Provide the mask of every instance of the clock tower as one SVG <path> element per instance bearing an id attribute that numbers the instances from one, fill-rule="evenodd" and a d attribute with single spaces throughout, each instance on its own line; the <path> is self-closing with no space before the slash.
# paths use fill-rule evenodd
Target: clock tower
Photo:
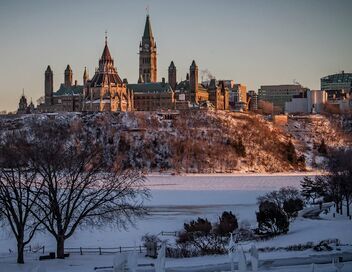
<path id="1" fill-rule="evenodd" d="M 157 82 L 157 50 L 152 31 L 149 15 L 147 15 L 146 20 L 144 32 L 140 45 L 139 52 L 139 78 L 142 79 L 144 83 L 151 82 Z"/>

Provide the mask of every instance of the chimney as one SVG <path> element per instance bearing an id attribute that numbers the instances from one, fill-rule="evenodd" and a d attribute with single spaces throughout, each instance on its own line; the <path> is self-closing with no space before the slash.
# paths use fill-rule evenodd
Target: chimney
<path id="1" fill-rule="evenodd" d="M 162 77 L 162 83 L 165 84 L 165 79 L 166 78 Z"/>
<path id="2" fill-rule="evenodd" d="M 77 85 L 77 80 L 75 80 L 75 88 Z"/>

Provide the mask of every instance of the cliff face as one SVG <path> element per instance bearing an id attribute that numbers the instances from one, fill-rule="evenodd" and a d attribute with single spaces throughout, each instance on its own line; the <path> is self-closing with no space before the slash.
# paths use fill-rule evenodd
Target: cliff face
<path id="1" fill-rule="evenodd" d="M 30 129 L 31 124 L 40 122 L 46 119 L 51 119 L 55 122 L 77 126 L 86 126 L 86 131 L 93 134 L 102 144 L 116 146 L 117 156 L 112 159 L 117 161 L 126 168 L 138 168 L 147 172 L 156 171 L 204 173 L 225 172 L 276 172 L 305 170 L 305 164 L 300 156 L 305 150 L 297 151 L 290 142 L 292 138 L 289 134 L 280 128 L 273 127 L 271 123 L 264 120 L 259 116 L 237 113 L 228 113 L 220 111 L 188 111 L 175 116 L 168 116 L 147 112 L 74 114 L 32 115 L 9 119 L 0 120 L 1 133 L 16 129 Z"/>
<path id="2" fill-rule="evenodd" d="M 318 170 L 323 168 L 330 151 L 334 149 L 345 148 L 351 148 L 352 144 L 352 132 L 351 128 L 352 120 L 350 116 L 333 116 L 311 115 L 309 116 L 298 116 L 290 118 L 286 127 L 285 128 L 285 132 L 291 136 L 296 147 L 296 150 L 304 155 L 306 159 L 306 165 L 307 169 Z M 322 152 L 322 143 L 324 143 L 326 152 Z"/>

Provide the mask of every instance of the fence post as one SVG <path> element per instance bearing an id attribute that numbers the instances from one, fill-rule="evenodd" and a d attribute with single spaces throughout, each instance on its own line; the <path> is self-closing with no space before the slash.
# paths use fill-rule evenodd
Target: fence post
<path id="1" fill-rule="evenodd" d="M 80 247 L 80 255 L 83 255 L 82 247 Z"/>
<path id="2" fill-rule="evenodd" d="M 141 245 L 139 246 L 140 252 L 141 254 L 142 252 L 142 246 Z"/>
<path id="3" fill-rule="evenodd" d="M 45 246 L 43 246 L 43 255 L 45 251 Z"/>
<path id="4" fill-rule="evenodd" d="M 99 255 L 102 255 L 101 248 L 100 246 L 99 249 Z"/>
<path id="5" fill-rule="evenodd" d="M 121 254 L 122 250 L 121 245 L 119 248 Z"/>

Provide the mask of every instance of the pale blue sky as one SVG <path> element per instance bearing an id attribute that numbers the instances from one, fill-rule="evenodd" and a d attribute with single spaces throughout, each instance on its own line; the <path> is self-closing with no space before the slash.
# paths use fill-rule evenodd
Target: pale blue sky
<path id="1" fill-rule="evenodd" d="M 43 0 L 32 1 L 0 0 L 0 110 L 15 110 L 23 87 L 27 96 L 35 101 L 43 94 L 45 69 L 49 63 L 54 71 L 54 86 L 56 90 L 63 81 L 63 72 L 68 63 L 73 69 L 74 77 L 81 85 L 84 66 L 88 67 L 91 77 L 103 50 L 104 40 L 104 31 L 108 30 L 110 50 L 121 78 L 128 78 L 129 82 L 135 82 L 138 77 L 138 47 L 143 31 L 146 12 L 145 7 L 149 5 L 152 26 L 158 49 L 158 78 L 167 77 L 167 67 L 172 59 L 176 63 L 178 80 L 184 79 L 192 60 L 196 60 L 200 70 L 207 69 L 218 79 L 231 79 L 246 84 L 248 88 L 257 90 L 260 85 L 292 83 L 294 79 L 313 90 L 319 88 L 321 76 L 341 71 L 352 72 L 352 1 L 300 0 L 248 0 L 244 1 L 218 0 L 209 1 L 171 0 L 128 1 L 88 0 L 63 1 Z"/>

